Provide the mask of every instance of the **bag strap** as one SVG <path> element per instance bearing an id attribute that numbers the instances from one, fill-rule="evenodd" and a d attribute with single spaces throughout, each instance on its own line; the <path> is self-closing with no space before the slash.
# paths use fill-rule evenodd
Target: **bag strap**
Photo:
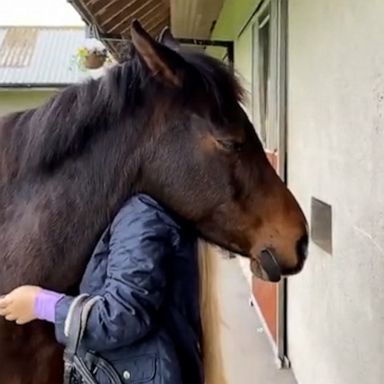
<path id="1" fill-rule="evenodd" d="M 97 384 L 86 366 L 80 357 L 85 354 L 81 350 L 81 343 L 86 327 L 89 314 L 93 306 L 100 298 L 99 296 L 91 297 L 88 295 L 81 295 L 74 299 L 67 316 L 65 329 L 67 338 L 66 347 L 64 351 L 64 384 L 70 384 L 71 376 L 73 368 L 75 367 L 86 381 L 87 384 Z"/>

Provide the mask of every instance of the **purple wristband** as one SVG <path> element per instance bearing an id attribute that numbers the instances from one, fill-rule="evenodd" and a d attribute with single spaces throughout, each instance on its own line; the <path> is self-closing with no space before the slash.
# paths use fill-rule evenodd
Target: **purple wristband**
<path id="1" fill-rule="evenodd" d="M 38 319 L 48 321 L 54 323 L 55 319 L 55 307 L 58 301 L 66 295 L 63 294 L 46 290 L 41 290 L 36 299 L 34 305 L 34 310 L 35 314 Z"/>

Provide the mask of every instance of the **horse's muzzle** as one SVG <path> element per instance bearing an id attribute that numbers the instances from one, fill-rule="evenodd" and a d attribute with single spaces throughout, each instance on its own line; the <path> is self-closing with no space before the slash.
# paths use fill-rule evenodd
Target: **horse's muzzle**
<path id="1" fill-rule="evenodd" d="M 298 259 L 298 260 L 297 264 L 293 267 L 288 268 L 284 268 L 283 273 L 283 275 L 293 275 L 298 273 L 302 270 L 308 254 L 308 235 L 304 235 L 303 237 L 299 239 L 296 245 L 296 252 Z"/>
<path id="2" fill-rule="evenodd" d="M 252 259 L 251 262 L 251 270 L 256 277 L 272 282 L 279 282 L 283 276 L 293 275 L 301 271 L 307 258 L 308 248 L 308 235 L 304 235 L 296 242 L 296 253 L 297 261 L 294 266 L 283 266 L 278 262 L 278 258 L 273 249 L 264 249 L 260 254 L 258 260 Z"/>

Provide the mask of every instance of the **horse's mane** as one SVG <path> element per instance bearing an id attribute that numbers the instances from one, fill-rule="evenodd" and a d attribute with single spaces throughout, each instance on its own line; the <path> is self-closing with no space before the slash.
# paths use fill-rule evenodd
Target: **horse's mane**
<path id="1" fill-rule="evenodd" d="M 235 77 L 224 64 L 203 54 L 187 51 L 181 53 L 186 65 L 185 81 L 180 89 L 169 90 L 159 81 L 155 81 L 135 51 L 131 49 L 129 57 L 122 63 L 109 69 L 105 75 L 98 79 L 92 79 L 80 84 L 70 86 L 54 96 L 45 104 L 38 108 L 10 115 L 0 122 L 0 134 L 3 158 L 17 168 L 16 174 L 28 172 L 32 169 L 52 170 L 68 158 L 72 158 L 82 153 L 93 137 L 120 124 L 125 119 L 132 118 L 137 108 L 162 95 L 159 91 L 175 93 L 175 99 L 186 105 L 193 102 L 193 95 L 206 95 L 216 106 L 215 116 L 226 116 L 228 112 L 228 105 L 233 105 L 233 100 L 242 100 L 242 90 Z"/>
<path id="2" fill-rule="evenodd" d="M 12 126 L 13 135 L 11 131 L 5 145 L 12 147 L 13 153 L 18 153 L 18 165 L 21 172 L 35 168 L 51 169 L 58 165 L 67 158 L 75 156 L 81 152 L 93 136 L 115 124 L 120 120 L 124 114 L 128 114 L 130 109 L 137 101 L 142 78 L 142 70 L 135 60 L 126 65 L 121 65 L 111 68 L 101 79 L 91 79 L 83 83 L 70 86 L 54 96 L 43 105 L 37 108 L 23 112 L 16 113 L 5 118 L 2 126 Z"/>

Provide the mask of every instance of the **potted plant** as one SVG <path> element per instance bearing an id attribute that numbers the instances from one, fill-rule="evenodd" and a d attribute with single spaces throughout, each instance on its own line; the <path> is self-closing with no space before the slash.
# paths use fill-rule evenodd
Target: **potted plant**
<path id="1" fill-rule="evenodd" d="M 104 48 L 92 48 L 80 47 L 77 52 L 77 63 L 80 68 L 84 69 L 96 69 L 101 68 L 104 64 L 108 57 L 108 51 Z"/>

